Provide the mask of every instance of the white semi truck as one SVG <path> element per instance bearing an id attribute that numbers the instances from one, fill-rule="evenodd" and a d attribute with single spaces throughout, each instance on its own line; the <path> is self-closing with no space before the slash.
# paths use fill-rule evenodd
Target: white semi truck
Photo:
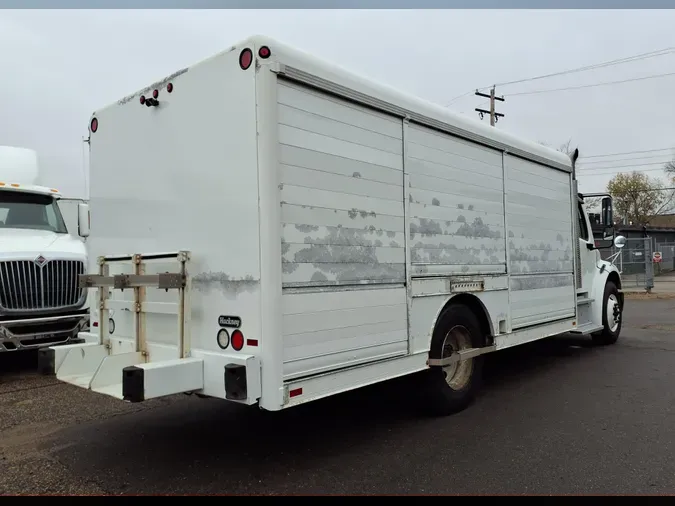
<path id="1" fill-rule="evenodd" d="M 37 153 L 33 150 L 0 145 L 0 352 L 39 348 L 59 343 L 79 342 L 78 332 L 89 330 L 89 311 L 86 303 L 87 293 L 78 285 L 78 276 L 86 272 L 87 258 L 85 243 L 76 236 L 69 234 L 59 207 L 62 196 L 58 190 L 37 185 L 38 175 Z"/>
<path id="2" fill-rule="evenodd" d="M 178 71 L 95 112 L 90 120 L 90 269 L 80 286 L 97 290 L 92 319 L 99 329 L 79 334 L 87 342 L 41 350 L 43 367 L 62 381 L 132 402 L 180 393 L 196 393 L 275 411 L 396 377 L 421 372 L 429 407 L 444 415 L 467 407 L 480 385 L 482 358 L 487 353 L 568 332 L 590 335 L 597 344 L 613 344 L 619 337 L 623 304 L 620 272 L 599 256 L 575 181 L 575 156 L 570 157 L 363 78 L 273 40 L 255 36 L 193 66 Z M 613 241 L 611 197 L 602 199 L 606 229 L 603 247 Z"/>

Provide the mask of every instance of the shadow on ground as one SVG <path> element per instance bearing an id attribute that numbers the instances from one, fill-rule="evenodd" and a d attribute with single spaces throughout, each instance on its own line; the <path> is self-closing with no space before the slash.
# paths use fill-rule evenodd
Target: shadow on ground
<path id="1" fill-rule="evenodd" d="M 37 369 L 37 350 L 27 350 L 25 351 L 16 351 L 0 353 L 0 379 L 17 376 L 22 374 L 35 372 Z"/>
<path id="2" fill-rule="evenodd" d="M 583 361 L 585 355 L 594 354 L 588 338 L 554 338 L 489 356 L 486 364 L 484 388 L 477 403 L 468 410 L 449 418 L 430 418 L 420 413 L 418 384 L 419 376 L 398 379 L 275 413 L 229 404 L 216 399 L 186 398 L 166 406 L 66 430 L 59 437 L 57 457 L 76 474 L 106 477 L 95 482 L 110 493 L 370 493 L 377 489 L 393 493 L 411 489 L 402 474 L 393 470 L 409 467 L 403 460 L 411 458 L 410 452 L 430 452 L 429 458 L 436 458 L 434 438 L 449 430 L 456 438 L 473 438 L 476 425 L 491 416 L 482 401 L 515 383 L 536 382 L 570 360 Z M 352 475 L 356 468 L 361 469 L 356 482 Z M 369 472 L 379 479 L 369 481 Z M 461 444 L 454 449 L 461 452 Z"/>

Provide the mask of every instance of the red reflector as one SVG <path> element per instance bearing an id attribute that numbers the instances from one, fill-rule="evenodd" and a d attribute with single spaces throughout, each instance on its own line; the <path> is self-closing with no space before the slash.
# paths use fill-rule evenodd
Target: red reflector
<path id="1" fill-rule="evenodd" d="M 296 396 L 302 395 L 303 390 L 301 389 L 303 388 L 296 388 L 298 389 L 290 390 L 289 393 L 289 397 L 293 398 L 294 397 L 298 397 Z"/>
<path id="2" fill-rule="evenodd" d="M 98 126 L 98 122 L 97 118 L 93 118 L 91 121 L 90 126 L 91 132 L 94 133 L 97 131 Z"/>
<path id="3" fill-rule="evenodd" d="M 232 332 L 230 341 L 233 349 L 239 351 L 243 348 L 245 340 L 243 334 L 240 330 L 236 330 Z"/>
<path id="4" fill-rule="evenodd" d="M 243 70 L 247 70 L 250 67 L 253 60 L 253 55 L 251 49 L 247 48 L 242 50 L 239 57 L 239 62 L 240 66 Z"/>
<path id="5" fill-rule="evenodd" d="M 152 95 L 153 93 L 153 98 L 157 99 L 159 94 L 159 91 L 156 89 L 154 89 Z"/>
<path id="6" fill-rule="evenodd" d="M 140 104 L 142 105 L 144 104 L 146 99 L 145 96 L 142 95 L 140 98 Z"/>
<path id="7" fill-rule="evenodd" d="M 173 90 L 173 85 L 172 83 L 168 83 L 166 88 L 168 93 L 171 93 Z"/>
<path id="8" fill-rule="evenodd" d="M 258 53 L 260 57 L 264 59 L 268 58 L 271 54 L 271 53 L 270 49 L 266 46 L 261 46 Z"/>
<path id="9" fill-rule="evenodd" d="M 247 341 L 246 342 L 248 346 L 258 346 L 258 340 L 252 339 L 247 339 Z"/>
<path id="10" fill-rule="evenodd" d="M 98 327 L 98 322 L 93 322 L 92 326 L 94 327 Z"/>

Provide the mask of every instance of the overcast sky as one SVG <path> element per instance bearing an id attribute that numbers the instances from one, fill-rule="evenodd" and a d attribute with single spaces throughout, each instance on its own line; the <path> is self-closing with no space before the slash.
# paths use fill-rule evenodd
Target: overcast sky
<path id="1" fill-rule="evenodd" d="M 89 116 L 94 111 L 169 74 L 226 48 L 253 33 L 268 35 L 407 92 L 441 104 L 476 88 L 566 70 L 675 46 L 675 11 L 588 11 L 518 10 L 320 11 L 92 10 L 82 11 L 0 10 L 0 144 L 33 148 L 39 152 L 44 184 L 57 187 L 70 196 L 84 196 L 82 136 L 86 135 Z M 498 103 L 498 111 L 507 114 L 496 127 L 556 146 L 571 138 L 583 155 L 631 152 L 675 147 L 675 76 L 558 92 L 508 96 L 516 93 L 623 80 L 675 71 L 675 51 L 665 56 L 579 73 L 499 87 L 496 94 L 506 96 L 506 103 Z M 603 191 L 612 172 L 631 169 L 614 167 L 638 162 L 650 176 L 663 176 L 657 164 L 671 157 L 671 150 L 632 155 L 590 159 L 580 173 L 581 191 Z M 485 102 L 470 94 L 449 107 L 477 119 L 473 109 Z"/>

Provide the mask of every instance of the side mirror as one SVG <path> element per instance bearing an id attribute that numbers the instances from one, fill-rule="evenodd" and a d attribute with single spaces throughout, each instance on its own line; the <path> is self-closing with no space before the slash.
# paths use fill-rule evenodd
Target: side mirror
<path id="1" fill-rule="evenodd" d="M 88 237 L 90 233 L 90 212 L 88 204 L 80 203 L 78 206 L 78 235 L 84 238 Z"/>
<path id="2" fill-rule="evenodd" d="M 626 238 L 620 235 L 615 237 L 614 242 L 614 246 L 619 249 L 623 248 L 626 244 Z"/>
<path id="3" fill-rule="evenodd" d="M 613 241 L 615 237 L 615 229 L 613 225 L 605 226 L 603 230 L 603 240 L 606 241 Z"/>
<path id="4" fill-rule="evenodd" d="M 602 219 L 602 223 L 607 227 L 613 226 L 613 220 L 612 197 L 605 197 L 601 199 Z"/>

